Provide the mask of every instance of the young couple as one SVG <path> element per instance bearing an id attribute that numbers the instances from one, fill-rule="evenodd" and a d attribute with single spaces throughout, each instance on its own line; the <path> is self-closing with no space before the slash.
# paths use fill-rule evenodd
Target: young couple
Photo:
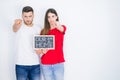
<path id="1" fill-rule="evenodd" d="M 20 19 L 16 19 L 14 24 L 13 27 L 13 31 L 15 32 L 16 36 L 15 44 L 16 58 L 16 79 L 19 80 L 40 80 L 40 75 L 42 70 L 43 72 L 43 76 L 45 80 L 64 80 L 64 62 L 63 45 L 64 36 L 66 29 L 66 27 L 65 26 L 60 24 L 59 22 L 59 18 L 55 9 L 51 8 L 46 11 L 44 25 L 44 27 L 41 31 L 39 27 L 34 24 L 33 25 L 34 11 L 31 6 L 25 6 L 22 11 L 22 20 Z M 54 35 L 55 37 L 55 49 L 53 50 L 44 50 L 44 52 L 41 50 L 36 50 L 36 52 L 33 48 L 33 36 L 37 34 L 44 35 Z M 39 57 L 39 54 L 43 54 L 42 57 Z M 41 65 L 40 63 L 41 60 Z"/>

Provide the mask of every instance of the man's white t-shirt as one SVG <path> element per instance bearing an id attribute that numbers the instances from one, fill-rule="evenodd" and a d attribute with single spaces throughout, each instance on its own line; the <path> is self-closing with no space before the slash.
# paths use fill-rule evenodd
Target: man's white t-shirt
<path id="1" fill-rule="evenodd" d="M 35 25 L 34 25 L 31 27 L 29 27 L 24 24 L 20 27 L 20 28 L 16 33 L 16 37 L 15 48 L 16 60 L 16 64 L 19 65 L 33 65 L 40 64 L 39 61 L 39 57 L 35 52 L 33 48 L 33 36 L 39 34 L 40 34 L 40 32 L 41 28 Z"/>

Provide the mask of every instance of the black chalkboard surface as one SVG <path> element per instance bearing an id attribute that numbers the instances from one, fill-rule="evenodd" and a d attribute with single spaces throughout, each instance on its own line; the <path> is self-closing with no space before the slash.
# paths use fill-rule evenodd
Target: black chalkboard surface
<path id="1" fill-rule="evenodd" d="M 54 49 L 55 48 L 55 44 L 54 35 L 34 35 L 33 42 L 33 48 L 36 49 L 41 49 L 45 48 L 50 49 Z"/>

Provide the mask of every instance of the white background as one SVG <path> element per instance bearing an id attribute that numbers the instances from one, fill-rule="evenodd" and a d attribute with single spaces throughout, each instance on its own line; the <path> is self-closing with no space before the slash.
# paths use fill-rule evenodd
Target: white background
<path id="1" fill-rule="evenodd" d="M 65 67 L 65 80 L 120 80 L 120 0 L 0 0 L 0 53 L 0 80 L 15 80 L 15 69 L 14 71 L 15 65 L 14 67 L 15 61 L 15 55 L 13 46 L 14 42 L 14 34 L 12 31 L 12 25 L 14 21 L 14 19 L 19 18 L 21 18 L 21 13 L 23 6 L 29 5 L 33 7 L 35 12 L 35 15 L 34 22 L 40 25 L 41 26 L 43 26 L 45 12 L 48 8 L 52 8 L 51 7 L 56 9 L 60 18 L 61 25 L 62 24 L 63 24 L 67 26 L 67 31 L 65 35 L 64 48 L 65 56 L 66 60 Z"/>

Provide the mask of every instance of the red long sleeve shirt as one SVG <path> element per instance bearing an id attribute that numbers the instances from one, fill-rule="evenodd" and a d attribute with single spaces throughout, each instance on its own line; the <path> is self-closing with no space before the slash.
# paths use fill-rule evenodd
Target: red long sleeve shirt
<path id="1" fill-rule="evenodd" d="M 63 25 L 61 26 L 65 29 L 63 30 L 65 31 L 61 32 L 55 28 L 51 30 L 50 30 L 48 35 L 54 35 L 55 37 L 55 49 L 54 50 L 50 50 L 45 54 L 41 57 L 41 63 L 44 64 L 53 64 L 60 63 L 65 61 L 63 51 L 63 46 L 64 36 L 66 29 L 67 28 Z"/>

